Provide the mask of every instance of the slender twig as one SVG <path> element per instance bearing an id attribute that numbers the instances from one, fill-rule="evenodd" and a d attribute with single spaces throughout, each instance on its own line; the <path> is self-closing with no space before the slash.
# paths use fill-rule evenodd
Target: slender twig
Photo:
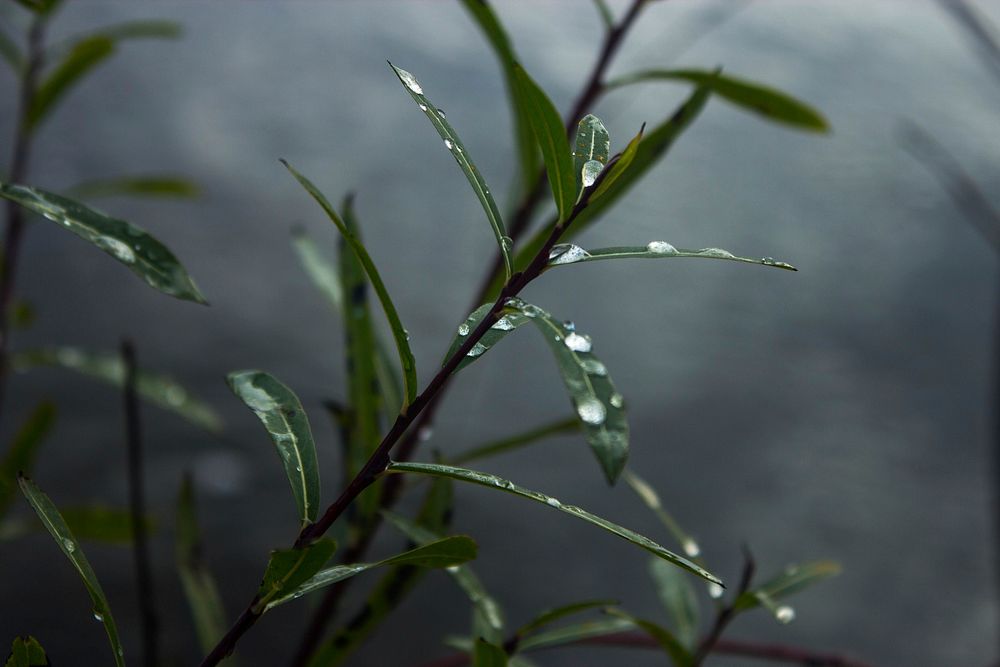
<path id="1" fill-rule="evenodd" d="M 144 667 L 157 667 L 159 654 L 159 644 L 158 635 L 159 623 L 154 600 L 154 588 L 145 521 L 146 516 L 144 486 L 141 429 L 139 403 L 136 388 L 136 358 L 134 346 L 128 339 L 121 343 L 121 355 L 124 366 L 124 403 L 130 511 L 138 598 L 140 613 L 143 660 Z"/>
<path id="2" fill-rule="evenodd" d="M 691 662 L 691 667 L 699 667 L 705 659 L 718 643 L 722 633 L 736 615 L 735 602 L 742 595 L 749 590 L 755 570 L 755 562 L 748 548 L 744 545 L 743 549 L 744 559 L 744 565 L 741 576 L 740 582 L 730 603 L 720 608 L 712 627 L 705 639 L 701 642 Z"/>
<path id="3" fill-rule="evenodd" d="M 21 182 L 27 174 L 30 159 L 31 129 L 29 117 L 36 95 L 39 75 L 44 57 L 45 16 L 37 15 L 33 19 L 28 35 L 28 58 L 21 79 L 18 115 L 15 132 L 11 165 L 8 174 L 8 180 L 15 183 Z M 13 300 L 18 261 L 23 238 L 25 220 L 23 208 L 9 200 L 6 204 L 6 227 L 4 235 L 3 255 L 0 270 L 0 415 L 2 413 L 6 390 L 8 370 L 10 312 Z"/>

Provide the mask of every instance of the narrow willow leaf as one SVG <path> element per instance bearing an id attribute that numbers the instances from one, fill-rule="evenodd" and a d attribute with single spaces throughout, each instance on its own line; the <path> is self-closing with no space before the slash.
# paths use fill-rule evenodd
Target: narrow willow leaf
<path id="1" fill-rule="evenodd" d="M 42 401 L 32 412 L 18 430 L 0 464 L 0 518 L 5 514 L 13 499 L 17 488 L 16 481 L 19 473 L 30 474 L 38 450 L 42 442 L 51 429 L 56 419 L 56 407 L 51 401 Z"/>
<path id="2" fill-rule="evenodd" d="M 60 549 L 73 565 L 81 577 L 92 601 L 94 618 L 102 622 L 106 630 L 117 667 L 125 667 L 124 654 L 117 628 L 105 595 L 96 576 L 76 538 L 64 521 L 55 505 L 32 481 L 25 477 L 19 477 L 18 481 L 24 495 L 53 538 Z"/>
<path id="3" fill-rule="evenodd" d="M 404 462 L 391 462 L 385 471 L 391 473 L 411 473 L 451 478 L 457 480 L 499 490 L 535 501 L 563 512 L 599 527 L 655 555 L 714 583 L 721 584 L 721 580 L 700 566 L 670 551 L 649 539 L 631 530 L 575 506 L 564 504 L 552 497 L 517 485 L 510 481 L 488 473 L 439 464 Z"/>
<path id="4" fill-rule="evenodd" d="M 666 154 L 674 142 L 702 111 L 711 93 L 708 87 L 703 86 L 698 88 L 675 112 L 669 119 L 643 136 L 627 169 L 617 169 L 609 174 L 605 181 L 615 175 L 615 180 L 605 188 L 599 185 L 595 194 L 600 194 L 599 198 L 591 197 L 586 208 L 579 213 L 562 238 L 567 241 L 578 235 L 610 208 Z M 527 265 L 545 243 L 551 232 L 551 227 L 541 227 L 516 256 L 515 267 L 518 271 Z"/>
<path id="5" fill-rule="evenodd" d="M 482 638 L 477 638 L 473 647 L 473 658 L 472 663 L 473 667 L 506 667 L 508 663 L 508 657 L 504 649 L 497 645 L 489 642 Z"/>
<path id="6" fill-rule="evenodd" d="M 630 141 L 622 153 L 620 157 L 611 168 L 611 170 L 602 180 L 590 198 L 590 203 L 604 195 L 619 178 L 626 172 L 633 162 L 636 155 L 645 130 L 645 122 L 637 134 Z"/>
<path id="7" fill-rule="evenodd" d="M 16 43 L 0 28 L 0 57 L 9 64 L 15 73 L 20 73 L 24 66 L 24 57 Z"/>
<path id="8" fill-rule="evenodd" d="M 47 667 L 49 664 L 45 651 L 37 640 L 34 637 L 28 636 L 26 637 L 16 637 L 13 641 L 10 655 L 5 664 L 5 667 Z"/>
<path id="9" fill-rule="evenodd" d="M 193 481 L 189 474 L 184 476 L 178 498 L 175 517 L 175 534 L 176 538 L 175 561 L 184 594 L 191 612 L 200 648 L 208 653 L 224 635 L 227 629 L 225 609 L 216 582 L 205 561 L 201 533 L 197 517 Z M 232 658 L 225 664 L 232 664 Z"/>
<path id="10" fill-rule="evenodd" d="M 56 223 L 98 247 L 125 265 L 152 287 L 171 296 L 200 303 L 207 303 L 184 268 L 170 250 L 154 237 L 128 222 L 110 217 L 73 200 L 35 188 L 0 182 L 0 196 L 16 203 Z"/>
<path id="11" fill-rule="evenodd" d="M 503 611 L 499 604 L 486 590 L 478 576 L 467 566 L 460 565 L 448 569 L 448 573 L 466 594 L 473 606 L 473 634 L 495 643 L 504 641 L 505 621 Z M 390 523 L 417 544 L 426 545 L 441 537 L 439 533 L 419 525 L 399 515 L 389 511 L 383 511 L 383 514 Z"/>
<path id="12" fill-rule="evenodd" d="M 450 536 L 374 563 L 361 563 L 335 566 L 321 570 L 292 590 L 271 600 L 265 607 L 265 611 L 310 593 L 374 568 L 392 565 L 403 564 L 427 568 L 446 568 L 466 562 L 475 558 L 477 549 L 475 541 L 466 536 Z"/>
<path id="13" fill-rule="evenodd" d="M 618 609 L 608 609 L 607 613 L 631 622 L 655 640 L 670 658 L 675 667 L 687 667 L 692 664 L 693 657 L 677 638 L 668 630 L 650 621 L 636 617 Z"/>
<path id="14" fill-rule="evenodd" d="M 454 372 L 458 372 L 481 357 L 490 349 L 510 333 L 524 324 L 528 323 L 530 319 L 519 313 L 504 313 L 490 328 L 469 351 L 456 368 Z M 442 362 L 442 367 L 454 355 L 465 341 L 470 333 L 474 332 L 492 308 L 492 304 L 484 304 L 471 313 L 462 324 L 458 326 L 457 332 Z"/>
<path id="15" fill-rule="evenodd" d="M 398 314 L 385 286 L 371 258 L 362 243 L 350 231 L 330 203 L 311 181 L 291 167 L 285 160 L 282 163 L 321 207 L 351 246 L 365 270 L 369 280 L 379 299 L 393 334 L 396 344 L 404 379 L 405 400 L 400 411 L 405 412 L 411 402 L 416 398 L 417 384 L 415 361 L 408 342 L 408 336 L 399 318 Z"/>
<path id="16" fill-rule="evenodd" d="M 579 419 L 574 416 L 559 420 L 525 432 L 461 452 L 448 461 L 454 465 L 465 464 L 475 460 L 486 458 L 517 449 L 526 445 L 533 444 L 550 436 L 576 432 L 581 428 Z"/>
<path id="17" fill-rule="evenodd" d="M 656 259 L 693 257 L 697 258 L 718 259 L 755 264 L 792 271 L 798 271 L 795 267 L 788 263 L 777 261 L 770 257 L 756 258 L 737 256 L 727 250 L 713 247 L 694 250 L 676 248 L 666 241 L 651 241 L 645 246 L 621 246 L 588 250 L 575 254 L 570 260 L 564 260 L 560 256 L 548 266 L 560 266 L 577 263 L 615 259 Z"/>
<path id="18" fill-rule="evenodd" d="M 615 600 L 589 600 L 565 605 L 545 611 L 518 629 L 515 635 L 522 637 L 535 632 L 541 628 L 565 617 L 598 608 L 610 607 L 619 603 Z M 656 559 L 657 562 L 663 563 L 666 567 L 679 573 L 679 569 L 672 567 L 663 561 Z"/>
<path id="19" fill-rule="evenodd" d="M 90 352 L 74 347 L 52 347 L 27 350 L 13 354 L 11 358 L 11 365 L 17 372 L 25 372 L 38 367 L 58 367 L 74 371 L 117 387 L 124 387 L 125 369 L 119 353 Z M 138 370 L 136 378 L 136 390 L 142 398 L 159 407 L 172 412 L 194 424 L 213 432 L 221 432 L 223 425 L 222 419 L 216 411 L 169 377 L 144 370 Z"/>
<path id="20" fill-rule="evenodd" d="M 608 83 L 608 87 L 617 87 L 641 82 L 661 80 L 681 80 L 693 83 L 699 86 L 709 86 L 713 93 L 738 106 L 758 114 L 770 120 L 807 130 L 821 132 L 829 132 L 829 125 L 821 113 L 809 105 L 779 90 L 756 83 L 710 71 L 686 69 L 677 70 L 652 70 L 635 73 L 614 80 Z"/>
<path id="21" fill-rule="evenodd" d="M 56 102 L 88 73 L 113 54 L 115 50 L 114 40 L 101 36 L 92 36 L 76 42 L 62 60 L 40 85 L 26 116 L 25 123 L 28 130 L 34 129 L 55 107 Z"/>
<path id="22" fill-rule="evenodd" d="M 245 370 L 228 374 L 227 381 L 231 389 L 260 419 L 275 445 L 289 479 L 298 510 L 298 514 L 303 525 L 315 521 L 319 508 L 320 483 L 316 449 L 307 417 L 297 396 L 285 385 L 269 374 L 256 370 Z"/>
<path id="23" fill-rule="evenodd" d="M 576 134 L 573 155 L 574 172 L 577 180 L 577 199 L 581 197 L 585 188 L 592 186 L 608 161 L 610 156 L 610 136 L 602 121 L 592 114 L 587 114 L 579 121 Z"/>
<path id="24" fill-rule="evenodd" d="M 533 186 L 541 165 L 538 149 L 527 113 L 526 105 L 518 103 L 516 97 L 519 93 L 514 66 L 518 58 L 501 23 L 486 0 L 461 0 L 463 4 L 487 39 L 494 51 L 502 69 L 511 109 L 515 142 L 517 148 L 519 163 L 519 189 L 523 193 Z"/>
<path id="25" fill-rule="evenodd" d="M 123 196 L 169 198 L 194 198 L 200 195 L 199 188 L 193 183 L 181 177 L 152 175 L 148 176 L 86 181 L 79 184 L 70 189 L 69 194 L 75 198 L 87 198 Z"/>
<path id="26" fill-rule="evenodd" d="M 651 559 L 650 564 L 650 572 L 658 595 L 672 623 L 677 641 L 688 650 L 695 650 L 699 637 L 699 608 L 695 590 L 688 578 L 680 575 L 677 569 L 658 559 Z"/>
<path id="27" fill-rule="evenodd" d="M 566 130 L 556 109 L 545 93 L 520 65 L 514 64 L 514 70 L 519 92 L 515 99 L 524 109 L 542 154 L 549 182 L 557 208 L 560 221 L 565 221 L 569 216 L 576 200 L 576 188 L 577 178 L 569 145 L 566 135 Z"/>
<path id="28" fill-rule="evenodd" d="M 519 310 L 534 322 L 553 352 L 562 378 L 569 394 L 588 443 L 595 455 L 609 483 L 614 484 L 624 468 L 628 457 L 628 425 L 622 395 L 618 393 L 608 374 L 607 367 L 591 352 L 592 344 L 589 337 L 577 333 L 572 322 L 559 322 L 542 309 L 519 300 L 510 300 L 507 304 L 509 308 Z"/>
<path id="29" fill-rule="evenodd" d="M 301 265 L 306 274 L 321 293 L 338 313 L 342 311 L 344 298 L 344 291 L 337 268 L 324 257 L 313 239 L 309 237 L 304 228 L 298 227 L 292 230 L 292 244 Z"/>
<path id="30" fill-rule="evenodd" d="M 606 30 L 610 30 L 614 28 L 614 18 L 610 8 L 604 0 L 594 0 L 595 7 L 596 7 Z"/>
<path id="31" fill-rule="evenodd" d="M 624 479 L 629 487 L 634 491 L 646 506 L 653 511 L 676 540 L 680 543 L 685 554 L 689 557 L 695 559 L 700 555 L 701 551 L 700 547 L 694 538 L 683 529 L 674 518 L 663 506 L 659 496 L 649 483 L 630 470 L 626 470 L 623 474 Z"/>
<path id="32" fill-rule="evenodd" d="M 761 595 L 774 601 L 796 593 L 825 579 L 840 574 L 841 568 L 838 563 L 830 561 L 816 561 L 788 566 L 785 570 L 767 581 L 742 595 L 735 602 L 733 607 L 737 610 L 746 610 L 762 604 Z"/>
<path id="33" fill-rule="evenodd" d="M 587 639 L 596 638 L 634 629 L 636 627 L 634 623 L 624 618 L 610 618 L 597 621 L 591 621 L 567 626 L 531 636 L 519 642 L 519 650 L 524 652 L 575 644 Z"/>
<path id="34" fill-rule="evenodd" d="M 133 537 L 132 518 L 129 510 L 102 505 L 85 505 L 87 506 L 64 507 L 61 511 L 64 521 L 76 537 L 82 541 L 90 541 L 123 546 L 131 544 Z M 46 526 L 33 518 L 26 516 L 0 523 L 0 539 L 12 539 L 43 530 Z M 156 530 L 156 522 L 152 516 L 146 516 L 143 522 L 148 535 Z"/>
<path id="35" fill-rule="evenodd" d="M 507 279 L 511 278 L 512 266 L 510 254 L 511 242 L 507 235 L 501 216 L 487 184 L 469 156 L 462 141 L 446 119 L 444 115 L 423 93 L 423 89 L 412 74 L 390 63 L 390 65 L 406 90 L 418 105 L 442 138 L 446 148 L 456 161 L 472 187 L 486 214 L 487 219 L 493 231 L 504 263 Z"/>
<path id="36" fill-rule="evenodd" d="M 257 602 L 254 606 L 255 613 L 262 613 L 268 608 L 271 601 L 295 591 L 320 571 L 327 563 L 336 551 L 337 544 L 333 539 L 322 538 L 302 548 L 272 551 L 264 576 L 257 594 Z"/>

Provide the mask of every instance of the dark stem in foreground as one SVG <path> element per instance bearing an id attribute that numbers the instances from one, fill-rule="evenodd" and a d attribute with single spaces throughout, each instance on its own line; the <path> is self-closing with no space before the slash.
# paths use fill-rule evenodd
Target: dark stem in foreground
<path id="1" fill-rule="evenodd" d="M 144 667 L 156 667 L 159 663 L 158 617 L 155 609 L 153 581 L 145 521 L 146 513 L 144 487 L 140 413 L 136 385 L 137 366 L 134 346 L 128 339 L 121 343 L 121 353 L 124 369 L 124 403 L 129 493 L 129 502 L 138 599 L 140 610 L 140 627 L 142 640 L 143 662 Z"/>
<path id="2" fill-rule="evenodd" d="M 28 118 L 36 96 L 38 79 L 44 56 L 43 52 L 45 21 L 44 16 L 37 16 L 33 19 L 28 36 L 28 58 L 21 80 L 18 115 L 14 139 L 11 165 L 7 177 L 10 182 L 20 183 L 27 174 L 30 155 L 31 130 Z M 4 235 L 3 255 L 0 270 L 0 414 L 2 414 L 7 385 L 9 346 L 9 325 L 19 256 L 23 238 L 25 221 L 23 208 L 9 200 L 6 204 L 6 227 Z"/>
<path id="3" fill-rule="evenodd" d="M 706 637 L 700 644 L 691 662 L 691 667 L 699 667 L 708 655 L 718 643 L 722 633 L 735 616 L 735 603 L 743 594 L 749 590 L 756 567 L 755 562 L 748 548 L 744 545 L 743 549 L 744 557 L 744 565 L 739 585 L 732 598 L 732 602 L 722 607 L 717 614 L 711 630 Z"/>

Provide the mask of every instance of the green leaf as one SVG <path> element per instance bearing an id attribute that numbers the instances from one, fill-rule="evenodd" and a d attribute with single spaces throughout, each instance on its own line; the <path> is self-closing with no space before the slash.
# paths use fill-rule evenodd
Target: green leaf
<path id="1" fill-rule="evenodd" d="M 517 485 L 510 481 L 491 474 L 441 464 L 402 462 L 391 462 L 385 472 L 394 473 L 411 473 L 450 478 L 502 491 L 541 503 L 599 527 L 655 555 L 714 583 L 721 584 L 721 580 L 700 566 L 668 550 L 646 537 L 578 507 L 564 504 L 552 497 Z"/>
<path id="2" fill-rule="evenodd" d="M 26 129 L 33 130 L 55 107 L 56 102 L 88 73 L 113 54 L 115 50 L 114 40 L 101 36 L 93 36 L 77 41 L 50 75 L 39 86 L 25 119 Z"/>
<path id="3" fill-rule="evenodd" d="M 87 198 L 123 196 L 169 198 L 194 198 L 200 195 L 199 188 L 193 183 L 181 177 L 151 175 L 140 177 L 126 177 L 113 179 L 93 180 L 76 185 L 69 191 L 72 197 Z"/>
<path id="4" fill-rule="evenodd" d="M 26 637 L 16 637 L 13 641 L 10 655 L 4 667 L 46 667 L 50 664 L 44 650 L 38 641 L 34 637 L 28 636 Z"/>
<path id="5" fill-rule="evenodd" d="M 159 241 L 141 229 L 125 221 L 110 217 L 73 200 L 40 189 L 0 182 L 0 196 L 16 203 L 56 223 L 98 247 L 125 265 L 152 287 L 171 296 L 200 303 L 207 303 L 184 268 L 170 250 Z"/>
<path id="6" fill-rule="evenodd" d="M 590 621 L 563 627 L 542 633 L 536 634 L 523 640 L 519 645 L 519 650 L 524 652 L 575 644 L 587 639 L 609 635 L 636 628 L 634 623 L 623 618 L 611 618 L 594 621 Z"/>
<path id="7" fill-rule="evenodd" d="M 473 658 L 472 663 L 473 667 L 506 667 L 508 663 L 508 657 L 504 649 L 481 638 L 477 638 L 473 648 Z"/>
<path id="8" fill-rule="evenodd" d="M 507 307 L 520 312 L 534 322 L 554 353 L 561 376 L 570 396 L 587 441 L 595 455 L 609 483 L 614 484 L 624 468 L 628 457 L 628 427 L 623 398 L 617 391 L 603 363 L 591 352 L 592 344 L 589 337 L 577 333 L 572 322 L 559 322 L 541 308 L 516 299 L 507 301 Z"/>
<path id="9" fill-rule="evenodd" d="M 670 658 L 672 663 L 677 667 L 687 667 L 692 664 L 693 657 L 677 638 L 666 629 L 650 621 L 636 617 L 618 609 L 608 609 L 607 613 L 629 621 L 655 640 Z"/>
<path id="10" fill-rule="evenodd" d="M 4 515 L 12 501 L 17 488 L 16 480 L 19 473 L 30 473 L 38 449 L 55 422 L 56 416 L 55 404 L 50 401 L 42 401 L 32 412 L 16 433 L 4 457 L 0 463 L 0 516 Z"/>
<path id="11" fill-rule="evenodd" d="M 647 81 L 666 80 L 680 80 L 711 88 L 712 92 L 735 105 L 774 121 L 810 131 L 827 132 L 830 127 L 821 113 L 809 105 L 779 90 L 756 83 L 710 71 L 687 69 L 672 70 L 652 70 L 635 73 L 611 81 L 607 85 L 611 88 Z"/>
<path id="12" fill-rule="evenodd" d="M 309 237 L 304 228 L 299 227 L 292 230 L 292 244 L 301 265 L 306 274 L 321 293 L 338 313 L 342 312 L 344 297 L 344 290 L 336 267 L 324 257 L 313 239 Z"/>
<path id="13" fill-rule="evenodd" d="M 74 371 L 116 387 L 124 387 L 125 369 L 119 353 L 90 352 L 74 347 L 52 347 L 27 350 L 13 354 L 11 358 L 11 367 L 21 373 L 40 367 L 58 367 Z M 136 379 L 136 390 L 142 398 L 161 408 L 172 412 L 192 423 L 212 432 L 221 432 L 223 427 L 222 419 L 214 409 L 193 395 L 170 377 L 139 369 Z"/>
<path id="14" fill-rule="evenodd" d="M 504 263 L 507 280 L 512 272 L 512 265 L 510 256 L 511 242 L 507 235 L 501 216 L 487 184 L 477 168 L 472 162 L 464 145 L 441 111 L 423 94 L 423 89 L 412 74 L 395 66 L 390 61 L 390 65 L 404 87 L 443 139 L 445 146 L 456 161 L 472 187 L 483 208 L 494 234 Z"/>
<path id="15" fill-rule="evenodd" d="M 395 340 L 404 379 L 405 399 L 401 409 L 403 414 L 416 397 L 417 383 L 415 361 L 407 339 L 407 334 L 400 320 L 394 305 L 376 268 L 367 251 L 360 241 L 347 227 L 330 203 L 311 181 L 291 167 L 285 160 L 282 163 L 321 207 L 351 246 L 362 265 L 381 303 Z"/>
<path id="16" fill-rule="evenodd" d="M 244 370 L 231 373 L 226 378 L 231 389 L 260 419 L 275 445 L 288 477 L 296 503 L 301 524 L 305 525 L 315 521 L 319 508 L 320 482 L 317 454 L 307 416 L 297 396 L 285 385 L 268 373 L 257 370 Z"/>
<path id="17" fill-rule="evenodd" d="M 225 611 L 216 582 L 205 561 L 201 535 L 196 512 L 194 488 L 191 476 L 187 474 L 183 478 L 176 509 L 175 522 L 176 543 L 175 560 L 183 591 L 191 612 L 200 647 L 205 653 L 209 652 L 224 635 L 227 629 Z"/>
<path id="18" fill-rule="evenodd" d="M 838 563 L 831 561 L 816 561 L 789 566 L 783 571 L 762 584 L 738 597 L 734 604 L 734 609 L 740 611 L 752 608 L 766 603 L 767 600 L 777 600 L 796 593 L 825 579 L 840 574 L 841 568 Z"/>
<path id="19" fill-rule="evenodd" d="M 613 29 L 615 21 L 610 8 L 604 0 L 594 0 L 595 7 L 598 11 L 605 29 L 609 30 Z"/>
<path id="20" fill-rule="evenodd" d="M 519 93 L 515 99 L 529 119 L 534 134 L 542 154 L 549 182 L 557 208 L 560 222 L 565 221 L 569 216 L 576 201 L 576 191 L 577 175 L 573 165 L 573 160 L 566 134 L 566 130 L 556 109 L 545 93 L 531 78 L 521 66 L 515 63 L 514 70 Z"/>
<path id="21" fill-rule="evenodd" d="M 610 155 L 610 136 L 602 121 L 592 114 L 587 114 L 578 123 L 573 154 L 573 161 L 577 184 L 577 201 L 581 197 L 585 188 L 591 186 L 608 162 Z"/>
<path id="22" fill-rule="evenodd" d="M 2 30 L 0 30 L 0 57 L 9 64 L 15 73 L 19 73 L 23 70 L 24 64 L 24 57 L 16 43 Z"/>
<path id="23" fill-rule="evenodd" d="M 528 116 L 526 105 L 519 103 L 517 99 L 519 92 L 515 71 L 516 55 L 504 28 L 486 0 L 462 0 L 462 4 L 470 14 L 494 50 L 503 72 L 507 92 L 511 107 L 515 144 L 517 148 L 519 164 L 519 190 L 523 193 L 528 191 L 534 184 L 540 168 L 538 149 Z"/>
<path id="24" fill-rule="evenodd" d="M 590 198 L 590 203 L 604 195 L 619 178 L 623 175 L 633 162 L 638 152 L 639 146 L 642 140 L 645 129 L 645 122 L 637 134 L 630 141 L 617 161 L 611 166 L 611 170 L 602 180 Z"/>
<path id="25" fill-rule="evenodd" d="M 513 450 L 539 441 L 550 436 L 576 432 L 580 430 L 580 423 L 577 416 L 569 417 L 530 430 L 477 447 L 462 452 L 451 458 L 449 462 L 454 465 L 464 464 Z"/>
<path id="26" fill-rule="evenodd" d="M 777 261 L 770 257 L 756 258 L 737 256 L 727 250 L 713 247 L 696 250 L 680 249 L 664 241 L 651 241 L 645 246 L 623 246 L 586 250 L 574 245 L 555 246 L 553 250 L 572 250 L 567 254 L 559 254 L 550 262 L 549 266 L 561 266 L 584 262 L 615 259 L 657 259 L 690 257 L 727 260 L 754 264 L 793 271 L 798 271 L 795 267 L 785 262 Z"/>
<path id="27" fill-rule="evenodd" d="M 573 603 L 547 610 L 519 628 L 515 634 L 520 637 L 533 633 L 543 627 L 568 616 L 598 608 L 608 607 L 617 604 L 617 600 L 590 600 Z M 672 567 L 663 561 L 654 559 L 658 562 L 663 563 L 667 568 L 680 573 L 679 569 Z"/>
<path id="28" fill-rule="evenodd" d="M 61 511 L 64 521 L 76 537 L 82 541 L 91 541 L 117 545 L 131 545 L 133 536 L 131 511 L 98 504 L 65 508 Z M 44 529 L 44 524 L 32 518 L 26 516 L 5 522 L 0 527 L 0 539 L 12 539 Z M 148 515 L 144 520 L 147 533 L 153 532 L 156 526 L 154 518 Z"/>
<path id="29" fill-rule="evenodd" d="M 271 600 L 264 609 L 265 611 L 310 593 L 374 568 L 392 565 L 403 564 L 427 568 L 441 568 L 450 567 L 474 559 L 477 551 L 476 543 L 468 536 L 450 536 L 374 563 L 360 563 L 335 566 L 321 570 L 300 585 Z"/>
<path id="30" fill-rule="evenodd" d="M 681 527 L 671 514 L 664 508 L 658 494 L 646 481 L 630 470 L 626 470 L 623 474 L 624 479 L 629 487 L 634 491 L 646 506 L 653 511 L 668 530 L 681 545 L 684 552 L 689 558 L 697 558 L 702 551 L 695 539 L 685 531 Z"/>
<path id="31" fill-rule="evenodd" d="M 23 7 L 35 13 L 43 16 L 50 13 L 54 10 L 61 4 L 63 0 L 14 0 Z"/>
<path id="32" fill-rule="evenodd" d="M 268 609 L 270 602 L 297 590 L 307 581 L 316 575 L 330 559 L 338 547 L 334 539 L 322 538 L 302 548 L 272 551 L 262 582 L 257 594 L 257 602 L 254 606 L 255 613 L 262 613 Z"/>
<path id="33" fill-rule="evenodd" d="M 697 596 L 690 580 L 680 574 L 677 568 L 671 567 L 662 560 L 652 559 L 650 563 L 650 572 L 658 595 L 672 623 L 678 642 L 688 650 L 695 650 L 699 637 L 699 610 Z"/>
<path id="34" fill-rule="evenodd" d="M 164 20 L 136 20 L 103 27 L 88 37 L 104 37 L 113 41 L 118 41 L 130 39 L 176 39 L 181 37 L 183 31 L 180 24 L 172 21 Z"/>
<path id="35" fill-rule="evenodd" d="M 24 495 L 60 548 L 80 575 L 93 603 L 93 616 L 103 623 L 109 640 L 117 667 L 124 667 L 123 649 L 119 637 L 117 628 L 105 595 L 96 576 L 76 538 L 69 528 L 52 501 L 28 478 L 21 476 L 18 481 Z"/>
<path id="36" fill-rule="evenodd" d="M 511 332 L 531 320 L 518 313 L 509 313 L 500 317 L 469 351 L 453 372 L 457 373 L 481 357 L 490 349 Z M 470 333 L 474 332 L 486 316 L 490 313 L 493 304 L 483 304 L 469 315 L 463 323 L 458 327 L 457 332 L 442 362 L 442 367 L 454 355 L 465 341 Z"/>
<path id="37" fill-rule="evenodd" d="M 475 636 L 484 638 L 488 641 L 499 643 L 503 641 L 505 624 L 503 612 L 499 604 L 487 591 L 478 577 L 468 566 L 459 565 L 448 570 L 449 574 L 466 594 L 473 606 L 473 632 Z M 439 533 L 419 525 L 402 516 L 386 510 L 383 514 L 387 520 L 416 544 L 426 545 L 441 537 Z"/>

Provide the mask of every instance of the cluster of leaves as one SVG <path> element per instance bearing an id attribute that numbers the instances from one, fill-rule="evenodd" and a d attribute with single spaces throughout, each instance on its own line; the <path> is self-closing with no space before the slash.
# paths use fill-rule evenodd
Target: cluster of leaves
<path id="1" fill-rule="evenodd" d="M 516 248 L 489 187 L 460 137 L 410 72 L 390 64 L 392 70 L 442 139 L 478 198 L 497 244 L 498 268 L 476 299 L 479 305 L 459 326 L 440 370 L 422 394 L 418 392 L 416 364 L 404 326 L 375 264 L 364 245 L 350 196 L 338 211 L 310 179 L 284 164 L 331 220 L 342 238 L 337 263 L 330 262 L 315 242 L 298 229 L 292 239 L 301 264 L 343 320 L 347 342 L 346 400 L 328 406 L 342 434 L 342 495 L 322 513 L 318 455 L 306 411 L 291 388 L 263 370 L 241 370 L 228 375 L 229 387 L 261 421 L 276 449 L 292 491 L 300 537 L 291 548 L 272 551 L 255 598 L 228 634 L 218 589 L 202 557 L 191 478 L 183 480 L 177 511 L 177 566 L 208 665 L 224 659 L 247 628 L 273 608 L 379 568 L 385 573 L 370 591 L 360 616 L 309 651 L 308 665 L 340 665 L 399 603 L 427 568 L 443 568 L 469 596 L 474 615 L 470 635 L 449 641 L 477 665 L 527 665 L 523 653 L 638 629 L 649 633 L 678 667 L 698 665 L 701 651 L 697 594 L 684 570 L 707 581 L 714 598 L 722 597 L 722 581 L 705 567 L 698 545 L 663 508 L 653 489 L 627 468 L 629 433 L 625 402 L 589 339 L 573 325 L 517 297 L 519 290 L 549 269 L 595 260 L 695 258 L 723 259 L 791 270 L 793 266 L 770 258 L 743 257 L 718 248 L 680 249 L 665 241 L 587 250 L 570 241 L 614 205 L 659 161 L 713 95 L 790 126 L 823 131 L 827 124 L 812 108 L 778 91 L 708 70 L 652 70 L 601 83 L 602 90 L 659 79 L 694 84 L 694 92 L 672 115 L 648 132 L 643 128 L 615 155 L 608 130 L 596 115 L 572 118 L 570 133 L 546 93 L 522 67 L 499 20 L 484 0 L 463 1 L 498 56 L 512 101 L 521 190 L 529 200 L 534 183 L 546 180 L 558 214 Z M 500 607 L 465 563 L 476 557 L 476 544 L 469 536 L 448 534 L 455 480 L 519 496 L 594 525 L 653 554 L 651 574 L 667 610 L 669 626 L 637 618 L 607 600 L 575 602 L 546 612 L 509 632 Z M 541 427 L 434 462 L 391 461 L 390 452 L 453 375 L 476 361 L 513 331 L 531 322 L 551 349 L 573 412 Z M 534 443 L 552 434 L 573 431 L 583 434 L 606 481 L 613 484 L 623 477 L 681 545 L 682 555 L 610 520 L 497 476 L 458 465 Z M 154 288 L 176 298 L 205 303 L 186 270 L 166 246 L 131 223 L 112 218 L 70 197 L 0 180 L 0 196 L 72 232 L 111 255 Z M 0 470 L 0 511 L 10 503 L 16 481 L 44 527 L 84 580 L 97 618 L 104 623 L 117 665 L 124 665 L 124 651 L 106 598 L 79 542 L 92 535 L 130 540 L 124 513 L 74 518 L 74 511 L 61 511 L 25 474 L 55 412 L 47 402 L 33 414 L 13 442 Z M 122 38 L 174 36 L 177 28 L 159 22 L 112 27 L 53 50 L 42 61 L 59 60 L 35 92 L 23 117 L 22 131 L 32 133 L 72 84 L 111 54 Z M 836 565 L 823 562 L 797 566 L 758 587 L 743 586 L 725 609 L 730 614 L 763 605 L 785 623 L 793 612 L 775 601 L 836 571 Z M 56 364 L 120 386 L 127 380 L 122 359 L 67 347 L 19 352 L 9 358 L 14 369 Z M 170 379 L 142 371 L 134 387 L 144 397 L 210 430 L 221 426 L 215 413 Z M 81 185 L 74 197 L 106 193 L 187 194 L 192 190 L 184 182 L 149 178 Z M 411 518 L 392 512 L 391 485 L 404 474 L 431 478 L 417 515 Z M 384 519 L 410 543 L 400 553 L 372 562 L 355 561 Z M 45 664 L 44 652 L 34 639 L 16 639 L 9 665 Z M 25 76 L 40 58 L 22 55 L 12 40 L 0 34 L 0 55 Z M 376 328 L 367 289 L 373 289 L 387 321 L 398 362 Z M 338 562 L 338 543 L 323 535 L 349 506 L 340 539 L 348 541 L 346 562 Z M 554 622 L 599 608 L 607 618 L 551 629 Z M 43 23 L 58 3 L 52 0 L 20 0 Z M 609 37 L 625 30 L 605 10 Z M 27 529 L 23 520 L 6 531 L 13 536 Z"/>

